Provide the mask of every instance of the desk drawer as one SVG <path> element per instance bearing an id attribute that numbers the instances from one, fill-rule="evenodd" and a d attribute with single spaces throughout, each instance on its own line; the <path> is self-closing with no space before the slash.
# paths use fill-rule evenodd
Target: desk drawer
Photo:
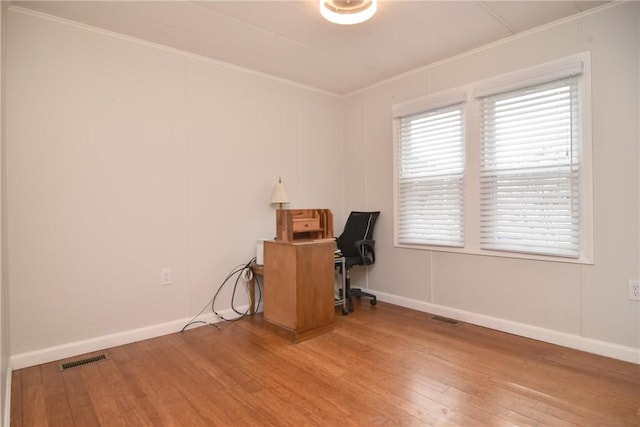
<path id="1" fill-rule="evenodd" d="M 309 231 L 316 231 L 320 230 L 320 222 L 319 218 L 305 218 L 303 219 L 293 219 L 293 232 L 295 233 Z"/>

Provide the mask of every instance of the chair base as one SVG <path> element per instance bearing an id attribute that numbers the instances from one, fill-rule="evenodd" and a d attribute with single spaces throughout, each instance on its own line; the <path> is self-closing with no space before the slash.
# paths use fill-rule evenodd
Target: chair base
<path id="1" fill-rule="evenodd" d="M 353 297 L 359 298 L 363 297 L 371 299 L 370 304 L 373 306 L 377 304 L 377 298 L 375 295 L 363 291 L 359 288 L 351 288 L 350 273 L 350 268 L 348 265 L 345 271 L 346 296 L 348 303 L 348 309 L 347 313 L 343 312 L 343 314 L 347 314 L 349 312 L 354 312 Z"/>
<path id="2" fill-rule="evenodd" d="M 370 293 L 365 292 L 358 288 L 348 288 L 347 292 L 349 311 L 351 312 L 354 310 L 353 305 L 353 297 L 359 298 L 363 297 L 371 299 L 369 303 L 373 306 L 377 304 L 377 297 Z"/>

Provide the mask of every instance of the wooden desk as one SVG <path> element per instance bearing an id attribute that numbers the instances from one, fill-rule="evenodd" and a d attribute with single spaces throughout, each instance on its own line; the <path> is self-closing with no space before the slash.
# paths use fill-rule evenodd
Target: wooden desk
<path id="1" fill-rule="evenodd" d="M 287 242 L 281 241 L 264 241 L 264 284 L 263 291 L 265 328 L 273 331 L 296 342 L 313 337 L 332 329 L 335 318 L 334 287 L 334 255 L 335 241 L 331 239 L 318 240 L 296 241 Z"/>

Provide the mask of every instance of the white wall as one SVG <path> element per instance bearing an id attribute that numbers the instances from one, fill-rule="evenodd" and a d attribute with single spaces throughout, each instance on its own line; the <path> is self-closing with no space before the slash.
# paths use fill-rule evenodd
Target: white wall
<path id="1" fill-rule="evenodd" d="M 255 255 L 256 239 L 275 236 L 275 210 L 268 204 L 275 184 L 281 175 L 293 202 L 290 206 L 332 208 L 338 227 L 342 220 L 343 183 L 341 98 L 193 56 L 9 8 L 7 17 L 6 94 L 7 196 L 11 342 L 15 368 L 67 355 L 74 352 L 145 335 L 126 335 L 130 331 L 168 324 L 173 332 L 204 306 L 231 269 Z M 161 268 L 172 267 L 173 285 L 160 287 Z M 218 312 L 229 308 L 232 288 L 226 288 L 219 298 Z"/>
<path id="2" fill-rule="evenodd" d="M 354 94 L 345 101 L 345 153 L 351 156 L 346 171 L 347 193 L 359 195 L 346 201 L 347 210 L 364 202 L 369 209 L 382 211 L 376 230 L 377 263 L 368 273 L 367 286 L 381 294 L 382 299 L 427 310 L 438 311 L 509 331 L 517 332 L 640 362 L 640 303 L 627 300 L 627 280 L 639 278 L 640 236 L 638 155 L 639 147 L 639 3 L 627 3 L 543 29 L 445 61 Z M 591 51 L 592 79 L 595 265 L 581 265 L 393 248 L 392 132 L 391 106 L 396 103 L 460 86 L 497 75 L 537 65 L 585 51 Z M 364 274 L 355 279 L 364 283 Z"/>
<path id="3" fill-rule="evenodd" d="M 0 118 L 0 424 L 9 426 L 9 412 L 11 377 L 11 372 L 9 336 L 9 304 L 8 293 L 6 233 L 5 220 L 6 222 L 5 199 L 6 183 L 5 174 L 6 170 L 5 166 L 4 121 Z M 6 11 L 6 3 L 1 3 L 0 9 L 0 117 L 3 117 L 4 105 L 3 101 L 4 85 L 4 51 L 3 47 L 5 39 L 4 35 Z"/>

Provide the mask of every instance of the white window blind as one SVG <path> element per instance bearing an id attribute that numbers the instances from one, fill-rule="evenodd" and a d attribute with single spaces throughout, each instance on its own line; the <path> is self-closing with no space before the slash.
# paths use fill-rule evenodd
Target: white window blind
<path id="1" fill-rule="evenodd" d="M 481 116 L 482 136 L 480 190 L 481 201 L 480 210 L 480 247 L 486 249 L 520 252 L 578 258 L 580 254 L 580 155 L 578 76 L 573 76 L 538 85 L 483 97 L 481 101 Z"/>
<path id="2" fill-rule="evenodd" d="M 399 244 L 420 244 L 464 247 L 464 196 L 463 192 L 464 180 L 464 144 L 463 103 L 435 109 L 397 118 L 396 136 L 397 146 L 397 210 L 396 237 Z"/>

